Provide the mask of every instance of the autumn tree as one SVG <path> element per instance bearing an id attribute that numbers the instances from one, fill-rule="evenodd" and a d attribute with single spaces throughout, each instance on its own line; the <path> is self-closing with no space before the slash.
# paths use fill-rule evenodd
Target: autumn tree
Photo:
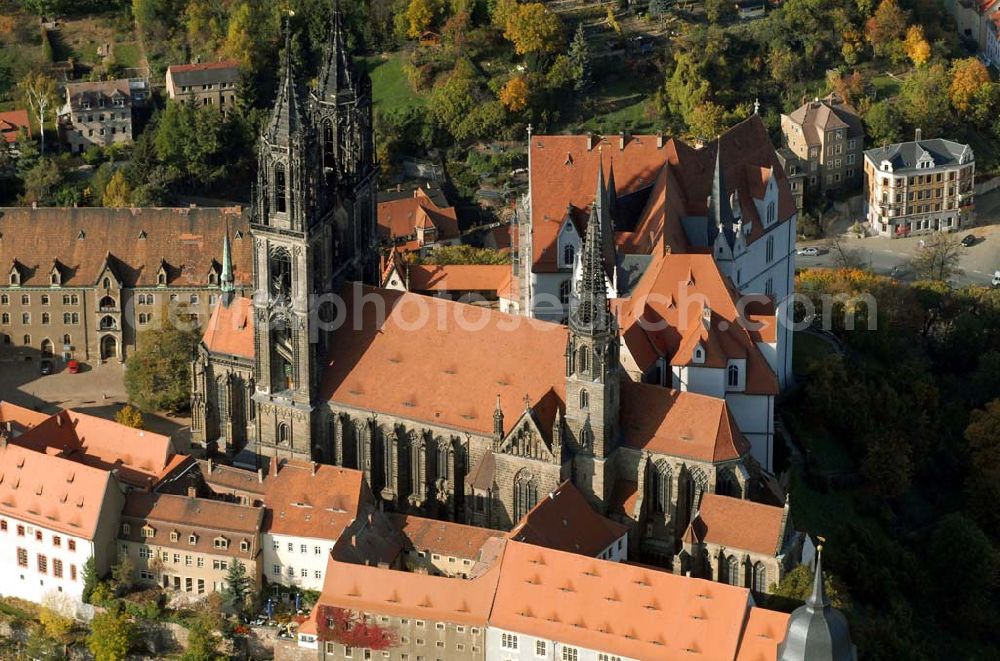
<path id="1" fill-rule="evenodd" d="M 417 38 L 439 20 L 445 5 L 439 0 L 410 0 L 405 15 L 407 27 L 406 33 L 409 38 Z"/>
<path id="2" fill-rule="evenodd" d="M 112 176 L 104 190 L 102 201 L 103 206 L 113 208 L 119 208 L 128 207 L 130 203 L 131 191 L 123 170 L 119 169 Z"/>
<path id="3" fill-rule="evenodd" d="M 866 38 L 871 45 L 876 56 L 893 58 L 898 56 L 902 39 L 906 30 L 908 19 L 907 12 L 901 9 L 896 0 L 882 0 L 874 14 L 866 23 Z"/>
<path id="4" fill-rule="evenodd" d="M 224 42 L 222 48 L 222 53 L 225 57 L 237 60 L 244 68 L 252 65 L 254 52 L 253 27 L 255 20 L 253 8 L 249 2 L 242 2 L 230 13 Z"/>
<path id="5" fill-rule="evenodd" d="M 131 353 L 126 363 L 125 386 L 131 400 L 138 403 L 145 410 L 184 411 L 190 405 L 190 363 L 199 340 L 197 331 L 174 327 L 166 323 L 163 328 L 149 330 L 138 334 L 138 348 Z M 168 309 L 167 314 L 177 314 Z"/>
<path id="6" fill-rule="evenodd" d="M 914 64 L 919 67 L 927 63 L 931 55 L 931 47 L 924 35 L 923 28 L 918 25 L 911 25 L 906 33 L 905 44 L 906 54 Z"/>
<path id="7" fill-rule="evenodd" d="M 529 2 L 518 6 L 507 18 L 504 28 L 504 37 L 511 41 L 517 54 L 522 55 L 534 53 L 554 53 L 563 46 L 563 25 L 558 15 L 540 2 Z"/>
<path id="8" fill-rule="evenodd" d="M 990 74 L 984 63 L 976 56 L 955 61 L 952 66 L 950 83 L 948 87 L 948 95 L 952 105 L 958 113 L 965 114 L 970 111 L 980 89 L 991 84 Z"/>
<path id="9" fill-rule="evenodd" d="M 125 404 L 115 415 L 115 421 L 130 428 L 143 429 L 143 418 L 141 410 L 129 404 Z"/>
<path id="10" fill-rule="evenodd" d="M 811 594 L 814 577 L 813 569 L 807 565 L 799 565 L 784 576 L 778 585 L 771 584 L 771 591 L 776 596 L 794 600 L 803 601 Z M 850 604 L 846 589 L 838 578 L 831 572 L 827 570 L 824 574 L 824 585 L 827 596 L 834 607 L 843 610 L 849 610 Z"/>
<path id="11" fill-rule="evenodd" d="M 924 241 L 923 247 L 919 248 L 911 260 L 911 266 L 917 278 L 946 282 L 962 272 L 958 265 L 964 248 L 958 238 L 948 234 L 936 233 Z"/>
<path id="12" fill-rule="evenodd" d="M 519 112 L 527 108 L 529 91 L 528 85 L 525 76 L 515 76 L 508 81 L 501 89 L 498 97 L 501 103 L 511 112 Z"/>
<path id="13" fill-rule="evenodd" d="M 693 108 L 687 121 L 689 130 L 693 135 L 709 139 L 719 135 L 727 128 L 726 111 L 724 107 L 711 101 L 705 101 Z"/>
<path id="14" fill-rule="evenodd" d="M 57 102 L 56 85 L 55 80 L 46 74 L 38 72 L 29 72 L 18 82 L 18 87 L 25 102 L 32 111 L 39 125 L 41 148 L 41 153 L 45 153 L 45 126 L 48 109 Z"/>
<path id="15" fill-rule="evenodd" d="M 827 75 L 827 82 L 832 92 L 842 99 L 844 102 L 854 105 L 864 94 L 864 81 L 860 72 L 856 70 L 846 75 L 844 75 L 835 70 L 831 70 Z"/>

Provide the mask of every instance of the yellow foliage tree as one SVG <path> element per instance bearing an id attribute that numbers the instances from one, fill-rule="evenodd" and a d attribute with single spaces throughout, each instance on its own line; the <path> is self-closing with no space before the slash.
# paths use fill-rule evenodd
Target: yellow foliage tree
<path id="1" fill-rule="evenodd" d="M 144 420 L 141 410 L 129 404 L 125 404 L 115 415 L 116 422 L 125 426 L 136 429 L 144 429 Z"/>
<path id="2" fill-rule="evenodd" d="M 248 3 L 244 2 L 235 9 L 229 19 L 226 37 L 222 49 L 224 57 L 238 60 L 243 67 L 249 67 L 252 62 L 254 47 L 252 36 L 252 30 L 254 18 L 252 9 Z"/>
<path id="3" fill-rule="evenodd" d="M 103 206 L 108 207 L 117 208 L 126 207 L 130 205 L 131 190 L 125 178 L 123 170 L 119 169 L 113 175 L 109 181 L 103 193 L 102 202 Z"/>
<path id="4" fill-rule="evenodd" d="M 931 51 L 931 47 L 924 36 L 923 28 L 918 25 L 911 25 L 908 29 L 905 40 L 905 48 L 907 55 L 916 66 L 923 66 L 930 59 Z"/>
<path id="5" fill-rule="evenodd" d="M 421 34 L 433 25 L 442 8 L 440 3 L 435 0 L 411 0 L 406 10 L 407 30 L 407 35 L 411 38 L 418 38 Z"/>
<path id="6" fill-rule="evenodd" d="M 520 55 L 538 52 L 552 53 L 560 49 L 564 42 L 562 22 L 558 15 L 539 2 L 533 2 L 520 5 L 507 16 L 504 32 L 504 36 L 513 43 L 516 52 Z"/>
<path id="7" fill-rule="evenodd" d="M 517 76 L 508 81 L 501 89 L 499 95 L 500 102 L 511 112 L 520 112 L 526 108 L 528 104 L 529 89 L 526 80 L 524 76 Z"/>
<path id="8" fill-rule="evenodd" d="M 622 33 L 622 28 L 619 22 L 617 20 L 613 9 L 610 5 L 607 9 L 606 20 L 607 24 L 613 31 L 616 35 L 620 36 Z"/>
<path id="9" fill-rule="evenodd" d="M 951 81 L 949 89 L 949 98 L 953 107 L 960 113 L 965 113 L 969 111 L 972 105 L 975 95 L 982 86 L 990 83 L 989 73 L 985 65 L 976 56 L 964 59 L 958 60 L 953 64 L 951 74 Z"/>

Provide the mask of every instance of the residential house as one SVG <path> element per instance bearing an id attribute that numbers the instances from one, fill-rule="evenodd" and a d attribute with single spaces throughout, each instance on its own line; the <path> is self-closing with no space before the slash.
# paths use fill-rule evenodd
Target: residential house
<path id="1" fill-rule="evenodd" d="M 425 254 L 437 245 L 455 245 L 461 242 L 455 207 L 448 205 L 439 186 L 428 184 L 405 191 L 400 187 L 394 190 L 379 192 L 377 208 L 377 234 L 380 242 L 386 245 L 397 246 L 401 251 Z"/>
<path id="2" fill-rule="evenodd" d="M 82 598 L 84 565 L 92 558 L 99 575 L 106 574 L 116 559 L 116 533 L 124 500 L 123 491 L 114 471 L 85 465 L 44 452 L 38 452 L 13 444 L 5 431 L 0 434 L 0 558 L 3 564 L 1 594 L 41 603 L 49 592 L 63 593 L 79 602 Z"/>
<path id="3" fill-rule="evenodd" d="M 780 583 L 786 574 L 802 562 L 803 552 L 812 557 L 812 543 L 804 533 L 796 532 L 792 526 L 787 501 L 783 508 L 718 494 L 706 494 L 702 499 L 698 512 L 685 531 L 678 569 L 693 576 L 749 588 L 756 595 L 769 594 L 774 586 Z"/>
<path id="4" fill-rule="evenodd" d="M 860 117 L 855 109 L 833 93 L 821 99 L 817 98 L 804 104 L 789 114 L 781 114 L 783 146 L 788 149 L 805 164 L 808 189 L 822 195 L 840 188 L 853 186 L 860 180 L 862 155 L 864 144 L 864 130 Z"/>
<path id="5" fill-rule="evenodd" d="M 175 65 L 169 66 L 166 75 L 166 88 L 169 98 L 178 101 L 216 108 L 224 114 L 233 110 L 237 101 L 237 87 L 240 79 L 239 62 L 235 60 L 224 60 L 215 62 Z"/>
<path id="6" fill-rule="evenodd" d="M 127 143 L 133 141 L 133 93 L 128 79 L 70 83 L 65 85 L 66 96 L 65 105 L 58 111 L 59 127 L 63 141 L 73 153 L 81 153 L 91 146 L 103 147 L 121 143 Z"/>
<path id="7" fill-rule="evenodd" d="M 442 576 L 468 578 L 478 563 L 486 561 L 495 550 L 495 543 L 504 538 L 504 533 L 497 530 L 426 518 L 419 516 L 393 513 L 389 515 L 402 534 L 405 540 L 402 552 L 402 567 L 408 571 L 421 572 Z"/>
<path id="8" fill-rule="evenodd" d="M 10 111 L 0 112 L 0 137 L 5 144 L 10 145 L 16 142 L 22 129 L 26 131 L 28 136 L 31 137 L 31 124 L 27 110 L 21 109 L 16 109 Z"/>
<path id="9" fill-rule="evenodd" d="M 137 580 L 183 594 L 192 599 L 223 590 L 231 562 L 242 562 L 256 590 L 261 584 L 262 557 L 260 539 L 264 515 L 263 509 L 188 495 L 132 492 L 127 498 L 122 513 L 118 539 L 120 554 L 128 556 L 134 563 Z"/>
<path id="10" fill-rule="evenodd" d="M 776 155 L 785 173 L 789 183 L 789 187 L 793 197 L 794 197 L 797 210 L 801 214 L 803 207 L 807 173 L 806 163 L 787 147 L 783 147 L 776 150 Z"/>
<path id="11" fill-rule="evenodd" d="M 866 151 L 864 155 L 865 189 L 865 211 L 870 231 L 875 234 L 892 238 L 936 232 L 951 232 L 975 223 L 974 186 L 975 160 L 971 146 L 944 139 L 923 140 L 918 128 L 915 140 Z"/>

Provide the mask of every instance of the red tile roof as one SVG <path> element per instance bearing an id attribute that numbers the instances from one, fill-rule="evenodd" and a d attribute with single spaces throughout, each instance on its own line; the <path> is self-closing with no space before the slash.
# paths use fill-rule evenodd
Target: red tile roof
<path id="1" fill-rule="evenodd" d="M 331 344 L 335 352 L 322 380 L 321 398 L 366 411 L 376 411 L 478 433 L 492 434 L 497 394 L 508 420 L 518 419 L 524 410 L 526 394 L 533 405 L 554 397 L 558 407 L 564 399 L 566 328 L 560 325 L 415 294 L 348 285 L 342 294 L 352 322 L 335 331 Z M 385 311 L 384 322 L 380 322 L 379 308 Z"/>
<path id="2" fill-rule="evenodd" d="M 400 529 L 415 550 L 426 550 L 443 555 L 471 559 L 477 559 L 483 547 L 489 539 L 504 537 L 504 533 L 500 531 L 410 515 L 392 513 L 388 516 Z"/>
<path id="3" fill-rule="evenodd" d="M 17 140 L 18 134 L 21 128 L 25 128 L 28 132 L 29 138 L 31 134 L 31 128 L 29 116 L 27 110 L 21 109 L 4 112 L 0 112 L 0 134 L 6 143 L 13 143 Z"/>
<path id="4" fill-rule="evenodd" d="M 773 310 L 750 317 L 747 305 L 741 318 L 738 305 L 741 296 L 723 275 L 710 254 L 670 254 L 655 257 L 629 298 L 614 302 L 625 342 L 641 370 L 649 370 L 660 355 L 666 356 L 672 366 L 693 365 L 693 350 L 699 342 L 705 350 L 705 367 L 725 368 L 729 359 L 746 359 L 746 392 L 752 394 L 778 394 L 778 385 L 776 375 L 757 346 L 756 341 L 774 341 L 777 323 Z M 706 305 L 711 312 L 711 322 L 707 329 L 702 319 Z M 762 324 L 762 329 L 753 329 L 756 323 Z"/>
<path id="5" fill-rule="evenodd" d="M 433 265 L 425 264 L 423 265 L 410 265 L 403 267 L 408 269 L 409 283 L 409 290 L 417 292 L 468 291 L 477 291 L 498 292 L 511 276 L 511 265 Z"/>
<path id="6" fill-rule="evenodd" d="M 19 434 L 47 420 L 51 416 L 40 412 L 22 407 L 6 401 L 0 401 L 0 434 L 10 426 L 10 430 L 15 434 Z"/>
<path id="7" fill-rule="evenodd" d="M 641 566 L 604 561 L 530 545 L 508 542 L 490 620 L 491 626 L 634 659 L 665 661 L 675 659 L 735 659 L 749 599 L 749 590 L 715 582 L 681 576 Z"/>
<path id="8" fill-rule="evenodd" d="M 235 297 L 227 307 L 220 298 L 206 326 L 202 341 L 210 352 L 249 358 L 253 358 L 255 354 L 252 299 L 243 297 Z"/>
<path id="9" fill-rule="evenodd" d="M 623 381 L 621 388 L 621 431 L 628 447 L 708 462 L 720 462 L 736 459 L 749 452 L 750 445 L 732 419 L 725 400 L 689 392 L 681 392 L 652 385 Z"/>
<path id="10" fill-rule="evenodd" d="M 693 534 L 694 538 L 700 541 L 775 557 L 780 552 L 784 533 L 785 512 L 783 508 L 717 494 L 705 493 L 702 499 L 697 516 L 689 525 L 687 534 Z"/>
<path id="11" fill-rule="evenodd" d="M 156 286 L 160 265 L 164 262 L 170 286 L 207 286 L 210 273 L 220 265 L 224 235 L 228 228 L 232 237 L 232 256 L 236 286 L 249 286 L 253 279 L 252 240 L 247 234 L 248 226 L 240 208 L 39 208 L 0 208 L 0 268 L 8 269 L 17 261 L 22 267 L 22 285 L 49 285 L 49 271 L 55 262 L 61 268 L 64 286 L 90 286 L 96 283 L 107 261 L 126 286 Z M 36 231 L 43 225 L 46 232 Z"/>
<path id="12" fill-rule="evenodd" d="M 50 417 L 10 442 L 40 452 L 47 452 L 75 462 L 104 470 L 118 469 L 121 482 L 140 488 L 150 488 L 190 459 L 185 455 L 177 454 L 172 441 L 169 437 L 144 430 L 134 429 L 106 419 L 72 410 L 65 410 Z"/>
<path id="13" fill-rule="evenodd" d="M 424 229 L 437 228 L 436 241 L 459 237 L 459 231 L 455 207 L 438 207 L 421 188 L 415 188 L 413 197 L 381 202 L 377 206 L 378 237 L 383 240 L 415 236 L 417 226 Z"/>
<path id="14" fill-rule="evenodd" d="M 343 531 L 358 515 L 362 494 L 363 474 L 359 471 L 334 466 L 298 461 L 282 461 L 275 471 L 275 461 L 264 481 L 264 502 L 268 511 L 265 520 L 265 531 L 276 534 L 335 540 L 339 538 Z"/>
<path id="15" fill-rule="evenodd" d="M 628 527 L 602 516 L 591 507 L 586 498 L 568 479 L 541 500 L 521 519 L 509 533 L 510 538 L 517 541 L 588 556 L 596 557 L 628 532 Z"/>
<path id="16" fill-rule="evenodd" d="M 0 444 L 0 514 L 12 517 L 81 538 L 93 539 L 96 533 L 108 489 L 118 489 L 109 471 L 79 464 L 60 457 L 9 444 Z"/>
<path id="17" fill-rule="evenodd" d="M 747 623 L 743 633 L 736 661 L 775 661 L 777 657 L 777 647 L 786 637 L 789 614 L 756 607 L 751 607 Z"/>

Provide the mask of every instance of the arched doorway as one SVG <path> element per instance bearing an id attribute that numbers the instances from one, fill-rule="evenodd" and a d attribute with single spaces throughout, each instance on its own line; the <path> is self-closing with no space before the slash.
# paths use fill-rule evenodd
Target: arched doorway
<path id="1" fill-rule="evenodd" d="M 53 353 L 53 345 L 51 341 L 47 338 L 41 342 L 41 352 L 42 356 L 47 358 L 52 357 Z"/>
<path id="2" fill-rule="evenodd" d="M 111 335 L 106 335 L 101 339 L 100 348 L 100 355 L 102 360 L 108 360 L 113 358 L 117 358 L 117 339 Z"/>

